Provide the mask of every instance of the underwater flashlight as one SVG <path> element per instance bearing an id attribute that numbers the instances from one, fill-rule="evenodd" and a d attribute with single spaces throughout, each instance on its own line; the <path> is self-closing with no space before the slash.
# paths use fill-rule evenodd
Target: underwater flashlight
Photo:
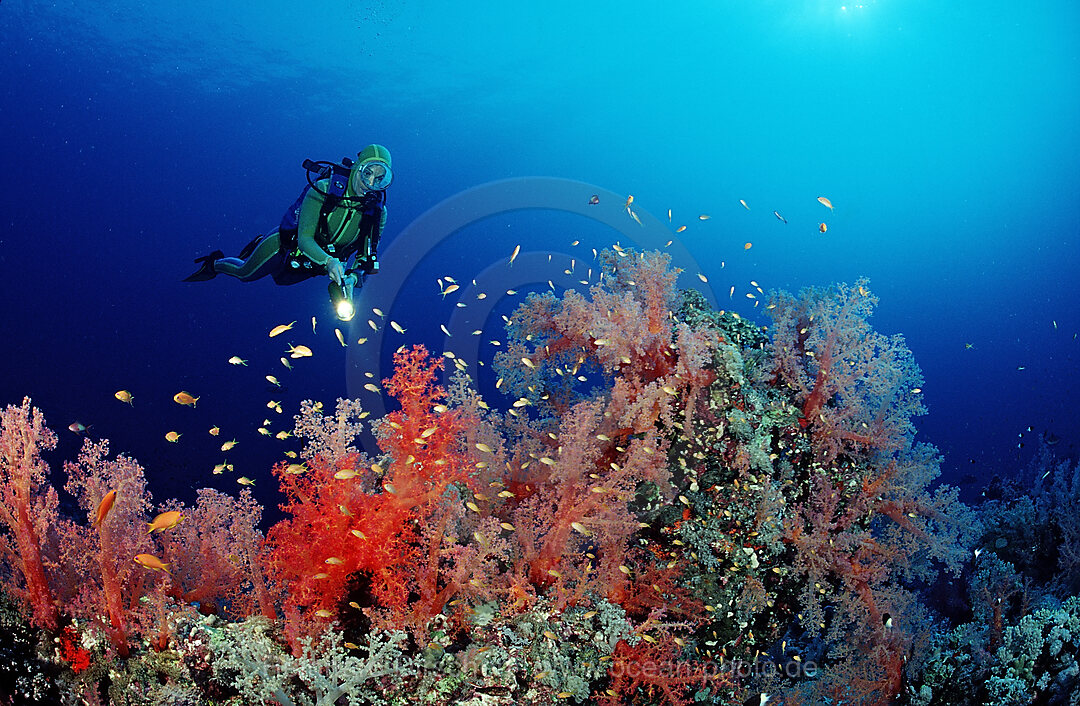
<path id="1" fill-rule="evenodd" d="M 354 308 L 351 302 L 346 300 L 343 300 L 335 304 L 335 312 L 339 320 L 349 322 L 354 316 Z"/>
<path id="2" fill-rule="evenodd" d="M 352 299 L 352 286 L 351 282 L 340 284 L 332 282 L 328 285 L 328 290 L 335 314 L 339 320 L 347 322 L 353 318 L 355 311 Z"/>

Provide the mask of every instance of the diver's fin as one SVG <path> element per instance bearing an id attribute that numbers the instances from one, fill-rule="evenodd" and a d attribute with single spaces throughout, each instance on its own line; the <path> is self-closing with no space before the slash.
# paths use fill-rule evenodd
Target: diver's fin
<path id="1" fill-rule="evenodd" d="M 209 255 L 195 259 L 195 263 L 201 263 L 198 270 L 184 279 L 185 282 L 191 282 L 206 281 L 214 278 L 217 273 L 214 267 L 214 261 L 225 256 L 221 250 L 216 250 Z"/>

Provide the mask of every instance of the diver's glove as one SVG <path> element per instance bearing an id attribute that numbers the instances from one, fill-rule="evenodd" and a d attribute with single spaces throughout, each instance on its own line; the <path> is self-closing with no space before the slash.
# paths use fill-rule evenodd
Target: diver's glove
<path id="1" fill-rule="evenodd" d="M 326 264 L 327 273 L 331 280 L 338 285 L 342 284 L 345 273 L 343 263 L 337 258 L 331 257 Z"/>

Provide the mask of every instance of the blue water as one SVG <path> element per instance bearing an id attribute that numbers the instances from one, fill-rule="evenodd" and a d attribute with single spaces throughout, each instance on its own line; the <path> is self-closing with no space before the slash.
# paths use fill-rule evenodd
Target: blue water
<path id="1" fill-rule="evenodd" d="M 1080 420 L 1076 412 L 1080 235 L 1080 6 L 1064 1 L 1042 3 L 806 2 L 588 3 L 471 3 L 458 7 L 382 2 L 243 3 L 35 2 L 7 0 L 0 4 L 0 251 L 3 347 L 0 404 L 30 395 L 62 437 L 53 468 L 76 454 L 80 439 L 64 429 L 76 419 L 142 461 L 156 498 L 190 498 L 204 484 L 233 491 L 235 476 L 210 474 L 224 439 L 241 441 L 228 457 L 268 507 L 278 502 L 268 470 L 288 445 L 255 432 L 265 417 L 278 432 L 304 397 L 332 401 L 349 393 L 351 364 L 369 309 L 348 328 L 349 350 L 338 345 L 323 281 L 278 288 L 269 281 L 183 284 L 193 258 L 217 248 L 234 255 L 254 234 L 271 230 L 304 185 L 303 158 L 338 159 L 376 141 L 392 149 L 395 169 L 385 244 L 442 201 L 491 181 L 531 176 L 576 180 L 619 195 L 664 224 L 699 263 L 721 305 L 764 321 L 747 297 L 749 281 L 790 290 L 868 276 L 882 302 L 873 321 L 879 331 L 904 335 L 924 372 L 929 415 L 919 421 L 920 437 L 943 450 L 946 476 L 973 495 L 990 476 L 1014 474 L 1045 432 L 1059 439 L 1055 452 L 1076 457 Z M 385 278 L 421 262 L 385 313 L 407 327 L 406 335 L 387 335 L 382 360 L 400 343 L 422 341 L 437 351 L 454 348 L 437 329 L 454 311 L 438 294 L 435 278 L 449 274 L 464 283 L 522 246 L 523 250 L 562 253 L 588 268 L 592 248 L 612 243 L 620 234 L 584 218 L 549 209 L 495 214 L 446 236 L 431 252 L 401 252 L 383 262 Z M 293 342 L 310 344 L 316 354 L 287 370 L 278 362 L 286 337 L 270 340 L 269 328 L 297 319 Z M 486 320 L 482 341 L 501 338 L 499 317 L 517 300 L 507 296 Z M 195 410 L 178 407 L 170 398 L 182 389 L 202 398 Z M 120 388 L 135 394 L 133 408 L 113 399 Z M 170 429 L 185 434 L 175 446 L 163 440 Z M 233 354 L 250 360 L 248 368 L 227 365 Z M 266 408 L 268 400 L 283 401 L 282 416 Z M 279 376 L 287 390 L 268 385 L 266 374 Z M 688 271 L 683 286 L 706 287 Z"/>

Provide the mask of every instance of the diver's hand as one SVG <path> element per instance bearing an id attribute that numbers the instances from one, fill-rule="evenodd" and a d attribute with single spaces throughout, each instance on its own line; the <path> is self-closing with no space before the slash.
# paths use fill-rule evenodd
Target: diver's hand
<path id="1" fill-rule="evenodd" d="M 336 258 L 330 258 L 326 265 L 328 275 L 336 284 L 340 285 L 344 277 L 344 266 L 342 262 Z"/>

